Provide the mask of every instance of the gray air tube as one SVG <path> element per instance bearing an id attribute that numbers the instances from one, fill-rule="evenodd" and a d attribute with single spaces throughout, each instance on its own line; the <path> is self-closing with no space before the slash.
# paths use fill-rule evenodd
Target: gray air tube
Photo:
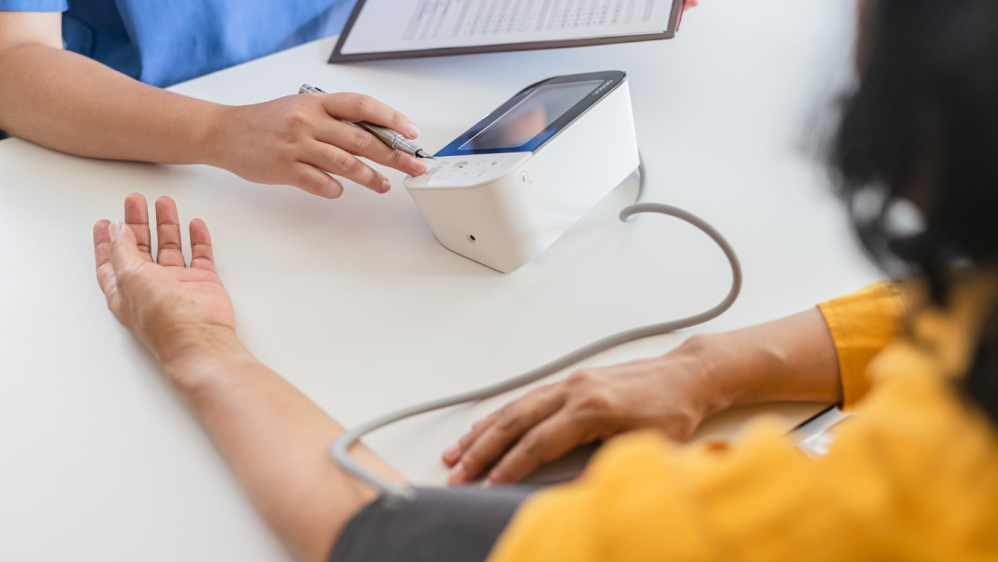
<path id="1" fill-rule="evenodd" d="M 729 260 L 733 275 L 730 291 L 720 303 L 705 312 L 685 318 L 637 328 L 615 334 L 590 344 L 523 374 L 483 388 L 416 405 L 379 417 L 346 432 L 332 444 L 331 457 L 343 470 L 378 489 L 382 494 L 382 499 L 388 506 L 403 506 L 415 498 L 416 492 L 413 487 L 391 482 L 371 472 L 349 455 L 348 449 L 364 435 L 385 426 L 410 417 L 464 403 L 487 399 L 537 381 L 603 351 L 631 341 L 672 332 L 702 324 L 719 316 L 731 307 L 739 295 L 742 284 L 742 273 L 738 259 L 733 249 L 720 233 L 700 218 L 679 208 L 657 203 L 636 203 L 623 209 L 618 217 L 625 222 L 634 215 L 644 213 L 657 213 L 674 217 L 696 226 L 716 242 Z M 643 159 L 639 167 L 640 178 L 639 201 L 643 194 L 646 181 L 646 172 Z"/>

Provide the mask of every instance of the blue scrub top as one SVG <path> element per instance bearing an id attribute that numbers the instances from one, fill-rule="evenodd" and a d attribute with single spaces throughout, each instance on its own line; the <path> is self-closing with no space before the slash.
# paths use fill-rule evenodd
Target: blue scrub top
<path id="1" fill-rule="evenodd" d="M 63 12 L 63 38 L 67 49 L 94 59 L 127 75 L 153 85 L 164 87 L 254 59 L 310 41 L 340 33 L 356 0 L 0 0 L 0 10 Z"/>

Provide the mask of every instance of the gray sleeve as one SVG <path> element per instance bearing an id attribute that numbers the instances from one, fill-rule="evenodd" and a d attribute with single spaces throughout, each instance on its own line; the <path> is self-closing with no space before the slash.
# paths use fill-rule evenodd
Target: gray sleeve
<path id="1" fill-rule="evenodd" d="M 329 558 L 330 562 L 483 562 L 519 506 L 537 488 L 525 486 L 501 486 L 485 489 L 474 487 L 450 488 L 420 488 L 413 502 L 400 507 L 390 507 L 378 500 L 367 506 L 350 520 L 342 533 Z"/>

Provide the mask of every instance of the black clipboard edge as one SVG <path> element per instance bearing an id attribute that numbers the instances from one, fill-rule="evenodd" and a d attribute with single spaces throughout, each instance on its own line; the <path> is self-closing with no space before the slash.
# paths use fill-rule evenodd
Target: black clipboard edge
<path id="1" fill-rule="evenodd" d="M 422 58 L 504 52 L 514 52 L 532 50 L 543 50 L 635 42 L 670 39 L 674 37 L 681 21 L 683 9 L 684 0 L 673 0 L 672 11 L 667 29 L 661 33 L 607 37 L 559 41 L 546 41 L 465 47 L 451 47 L 447 48 L 369 53 L 344 54 L 340 52 L 361 12 L 366 0 L 358 0 L 328 60 L 329 64 L 352 62 Z"/>

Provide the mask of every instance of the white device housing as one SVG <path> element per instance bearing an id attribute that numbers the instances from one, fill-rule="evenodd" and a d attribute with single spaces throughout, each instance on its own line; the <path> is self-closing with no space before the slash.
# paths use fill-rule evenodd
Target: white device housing
<path id="1" fill-rule="evenodd" d="M 404 185 L 441 243 L 452 251 L 504 273 L 515 271 L 540 254 L 638 167 L 639 159 L 632 108 L 627 80 L 622 78 L 609 93 L 593 92 L 603 96 L 577 118 L 531 152 L 502 152 L 443 156 L 427 161 L 430 169 L 422 176 L 405 178 Z"/>

